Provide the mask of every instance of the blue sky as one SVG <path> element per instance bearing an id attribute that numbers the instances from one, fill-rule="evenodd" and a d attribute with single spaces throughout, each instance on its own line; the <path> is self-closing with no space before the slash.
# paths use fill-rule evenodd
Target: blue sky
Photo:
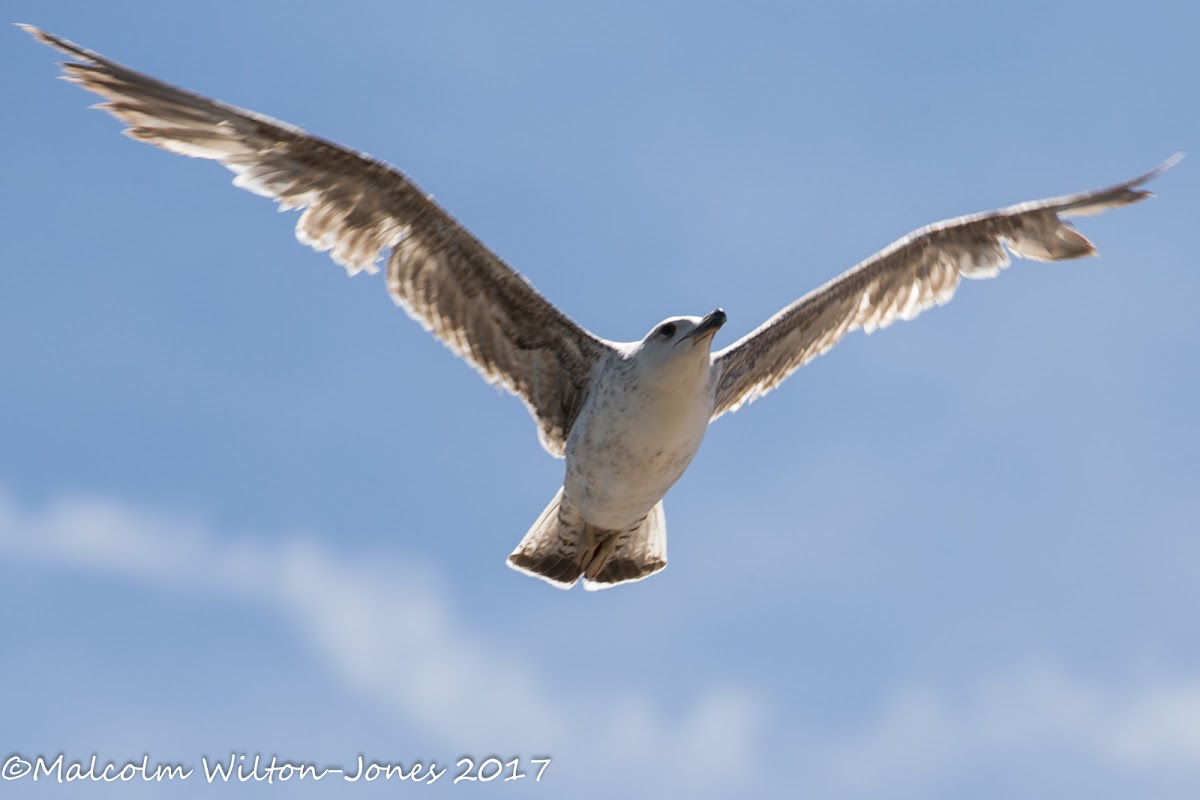
<path id="1" fill-rule="evenodd" d="M 387 762 L 552 756 L 542 782 L 494 783 L 485 791 L 546 796 L 795 794 L 826 797 L 1194 796 L 1200 787 L 1200 555 L 1194 233 L 1200 202 L 1194 155 L 1152 185 L 1160 198 L 1079 222 L 1103 257 L 1059 266 L 1018 262 L 997 280 L 964 285 L 952 304 L 871 336 L 854 334 L 763 400 L 715 424 L 691 469 L 666 499 L 671 567 L 649 581 L 600 594 L 562 593 L 505 568 L 504 559 L 562 481 L 519 401 L 498 394 L 391 305 L 379 278 L 354 278 L 292 240 L 293 216 L 230 186 L 227 171 L 128 141 L 84 92 L 54 80 L 56 55 L 13 28 L 2 34 L 7 268 L 0 271 L 0 605 L 6 609 L 0 664 L 0 752 L 188 764 L 241 752 L 350 768 L 358 754 Z M 16 3 L 7 12 L 171 82 L 289 121 L 397 164 L 572 317 L 607 339 L 635 340 L 662 317 L 726 308 L 725 345 L 803 293 L 914 228 L 947 217 L 1117 182 L 1198 145 L 1196 7 L 1185 3 L 896 3 L 794 4 Z M 1 787 L 6 796 L 53 797 L 73 790 L 22 780 Z M 160 795 L 164 787 L 89 785 L 88 795 Z M 328 796 L 330 781 L 289 785 L 287 794 Z M 210 796 L 199 775 L 171 788 L 179 796 Z M 354 792 L 406 791 L 380 782 Z"/>

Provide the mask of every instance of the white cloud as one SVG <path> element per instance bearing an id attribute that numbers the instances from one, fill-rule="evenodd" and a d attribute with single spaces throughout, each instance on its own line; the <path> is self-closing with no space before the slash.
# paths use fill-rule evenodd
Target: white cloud
<path id="1" fill-rule="evenodd" d="M 831 734 L 798 720 L 772 718 L 765 694 L 734 687 L 712 687 L 676 716 L 648 698 L 559 689 L 519 654 L 471 633 L 434 568 L 394 557 L 351 558 L 303 537 L 275 545 L 249 539 L 229 541 L 188 520 L 149 513 L 107 500 L 64 499 L 38 511 L 23 511 L 0 491 L 0 551 L 15 557 L 121 576 L 155 586 L 183 586 L 270 607 L 290 620 L 351 690 L 380 701 L 400 720 L 462 751 L 489 751 L 502 741 L 520 749 L 554 743 L 556 753 L 576 753 L 574 779 L 597 785 L 618 780 L 653 794 L 655 786 L 691 795 L 728 795 L 736 786 L 746 793 L 763 782 L 811 796 L 862 797 L 930 794 L 974 772 L 1028 768 L 1050 760 L 1087 765 L 1092 772 L 1200 785 L 1200 677 L 1145 676 L 1119 685 L 1081 678 L 1047 665 L 1012 669 L 976 679 L 957 690 L 935 685 L 903 688 L 856 725 Z"/>
<path id="2" fill-rule="evenodd" d="M 702 696 L 678 719 L 671 719 L 647 698 L 576 692 L 568 695 L 548 687 L 539 671 L 518 655 L 477 638 L 455 610 L 434 569 L 393 557 L 353 559 L 333 552 L 314 539 L 295 539 L 279 544 L 222 539 L 193 522 L 137 510 L 106 499 L 63 499 L 38 512 L 25 512 L 0 491 L 0 552 L 43 562 L 117 575 L 158 586 L 182 586 L 267 604 L 287 616 L 353 691 L 381 702 L 401 720 L 460 752 L 492 752 L 500 743 L 518 753 L 552 744 L 554 753 L 581 753 L 556 771 L 583 769 L 572 777 L 594 784 L 618 780 L 714 795 L 745 779 L 743 771 L 753 760 L 762 727 L 759 701 L 747 692 L 721 689 Z M 681 763 L 705 763 L 703 771 L 679 772 L 669 766 Z"/>
<path id="3" fill-rule="evenodd" d="M 819 790 L 842 796 L 868 797 L 895 794 L 902 789 L 922 794 L 960 775 L 1019 766 L 1042 768 L 1048 763 L 1089 764 L 1095 774 L 1120 774 L 1157 780 L 1168 778 L 1200 782 L 1200 678 L 1174 679 L 1146 678 L 1122 690 L 1068 675 L 1052 667 L 1037 665 L 981 678 L 961 692 L 914 688 L 900 691 L 862 728 L 834 742 L 809 736 L 807 750 Z"/>

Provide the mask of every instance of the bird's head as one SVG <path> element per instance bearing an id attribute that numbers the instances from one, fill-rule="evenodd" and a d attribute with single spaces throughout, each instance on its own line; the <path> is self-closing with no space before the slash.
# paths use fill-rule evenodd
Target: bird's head
<path id="1" fill-rule="evenodd" d="M 726 315 L 722 309 L 717 309 L 703 317 L 672 317 L 661 322 L 648 332 L 638 347 L 638 359 L 649 365 L 664 367 L 669 365 L 702 364 L 707 368 L 713 337 L 726 321 Z"/>

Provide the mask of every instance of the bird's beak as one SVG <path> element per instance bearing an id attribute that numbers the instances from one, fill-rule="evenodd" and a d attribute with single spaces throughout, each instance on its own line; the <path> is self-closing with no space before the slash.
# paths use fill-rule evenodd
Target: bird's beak
<path id="1" fill-rule="evenodd" d="M 696 328 L 680 340 L 681 342 L 689 339 L 698 340 L 714 334 L 723 326 L 727 318 L 725 313 L 722 309 L 718 308 L 704 317 Z"/>

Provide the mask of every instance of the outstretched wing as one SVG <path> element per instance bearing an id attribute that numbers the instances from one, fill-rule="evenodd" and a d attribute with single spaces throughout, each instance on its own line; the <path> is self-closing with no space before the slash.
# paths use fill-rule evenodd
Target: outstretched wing
<path id="1" fill-rule="evenodd" d="M 1105 189 L 1015 205 L 1000 210 L 939 222 L 909 234 L 820 288 L 794 302 L 738 342 L 712 355 L 718 374 L 713 419 L 767 393 L 805 363 L 828 350 L 850 331 L 860 328 L 869 333 L 899 319 L 910 320 L 933 305 L 949 302 L 961 277 L 976 279 L 993 278 L 1010 263 L 1010 255 L 1041 261 L 1057 261 L 1095 254 L 1094 246 L 1062 217 L 1089 215 L 1142 200 L 1151 193 L 1137 188 L 1172 166 L 1182 157 L 1177 155 L 1149 173 Z"/>
<path id="2" fill-rule="evenodd" d="M 296 226 L 297 239 L 319 251 L 326 251 L 351 274 L 378 271 L 377 263 L 386 253 L 387 283 L 394 302 L 491 382 L 521 397 L 535 418 L 543 447 L 560 457 L 594 364 L 612 348 L 561 313 L 398 170 L 384 163 L 309 134 L 296 127 L 165 84 L 32 26 L 21 26 L 39 40 L 79 60 L 62 64 L 66 78 L 106 99 L 99 107 L 129 125 L 126 135 L 179 154 L 218 161 L 236 174 L 233 184 L 277 201 L 283 209 L 304 208 Z"/>

